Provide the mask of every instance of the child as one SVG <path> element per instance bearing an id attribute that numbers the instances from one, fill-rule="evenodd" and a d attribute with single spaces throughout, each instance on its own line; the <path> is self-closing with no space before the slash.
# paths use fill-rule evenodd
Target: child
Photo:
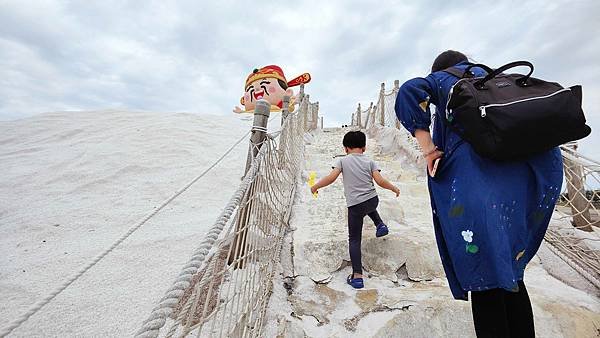
<path id="1" fill-rule="evenodd" d="M 381 176 L 379 166 L 364 154 L 366 147 L 366 135 L 360 131 L 350 131 L 343 137 L 343 145 L 347 155 L 336 160 L 330 174 L 324 177 L 311 187 L 311 192 L 315 193 L 321 188 L 329 185 L 335 181 L 341 172 L 343 175 L 344 190 L 348 211 L 349 251 L 352 264 L 353 274 L 348 276 L 347 283 L 357 289 L 364 287 L 362 272 L 361 255 L 361 243 L 363 220 L 367 215 L 372 219 L 377 228 L 376 237 L 388 235 L 388 229 L 381 219 L 376 209 L 379 202 L 373 180 L 381 187 L 393 191 L 398 197 L 399 193 L 398 188 Z"/>

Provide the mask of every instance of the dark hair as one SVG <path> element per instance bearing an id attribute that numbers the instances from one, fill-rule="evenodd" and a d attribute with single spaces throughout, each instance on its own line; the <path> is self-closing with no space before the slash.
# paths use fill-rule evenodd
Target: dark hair
<path id="1" fill-rule="evenodd" d="M 279 84 L 282 89 L 287 90 L 288 86 L 286 82 L 278 79 L 279 80 L 277 80 Z"/>
<path id="2" fill-rule="evenodd" d="M 432 73 L 438 71 L 451 67 L 463 61 L 468 61 L 468 59 L 463 53 L 456 51 L 452 50 L 448 50 L 443 52 L 437 56 L 432 65 L 431 70 Z"/>
<path id="3" fill-rule="evenodd" d="M 366 145 L 366 136 L 363 132 L 359 131 L 350 131 L 344 135 L 343 142 L 343 146 L 351 149 L 356 148 L 364 148 Z"/>

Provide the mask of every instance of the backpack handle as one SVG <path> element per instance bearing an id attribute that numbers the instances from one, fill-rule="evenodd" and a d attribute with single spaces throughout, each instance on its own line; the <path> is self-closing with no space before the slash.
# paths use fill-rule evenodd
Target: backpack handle
<path id="1" fill-rule="evenodd" d="M 472 68 L 476 68 L 474 67 L 480 68 L 487 72 L 488 74 L 493 73 L 493 69 L 483 64 L 470 64 L 465 70 L 465 74 L 469 72 L 471 69 Z"/>
<path id="2" fill-rule="evenodd" d="M 482 79 L 474 83 L 475 88 L 479 89 L 483 89 L 485 83 L 495 77 L 507 70 L 519 66 L 526 66 L 530 68 L 529 73 L 520 78 L 516 80 L 517 85 L 522 86 L 526 86 L 526 82 L 529 78 L 533 72 L 534 68 L 533 64 L 527 61 L 516 61 L 507 64 L 503 66 L 488 73 L 488 75 Z"/>

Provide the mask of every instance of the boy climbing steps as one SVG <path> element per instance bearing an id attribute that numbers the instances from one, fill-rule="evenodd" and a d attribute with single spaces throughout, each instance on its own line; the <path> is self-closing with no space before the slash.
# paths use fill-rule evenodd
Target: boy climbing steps
<path id="1" fill-rule="evenodd" d="M 319 189 L 331 184 L 342 174 L 348 214 L 349 250 L 353 273 L 347 277 L 347 283 L 356 288 L 364 288 L 364 283 L 362 274 L 361 251 L 362 228 L 364 216 L 369 216 L 376 226 L 376 236 L 381 237 L 387 235 L 389 231 L 387 227 L 381 219 L 376 209 L 379 201 L 373 180 L 381 187 L 389 190 L 399 196 L 399 189 L 382 176 L 378 164 L 365 155 L 366 145 L 366 135 L 360 131 L 350 131 L 343 137 L 343 145 L 347 155 L 337 159 L 332 166 L 333 170 L 311 187 L 311 193 L 317 193 Z"/>

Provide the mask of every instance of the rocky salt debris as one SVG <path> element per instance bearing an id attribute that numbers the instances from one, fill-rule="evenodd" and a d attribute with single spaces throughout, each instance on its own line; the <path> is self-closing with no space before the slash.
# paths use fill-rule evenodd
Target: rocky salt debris
<path id="1" fill-rule="evenodd" d="M 402 190 L 398 199 L 386 191 L 379 191 L 380 203 L 378 210 L 390 229 L 390 234 L 381 238 L 375 238 L 375 228 L 370 219 L 365 218 L 362 247 L 366 289 L 354 290 L 344 281 L 351 272 L 347 240 L 347 218 L 342 182 L 337 182 L 321 191 L 316 199 L 312 197 L 306 184 L 300 185 L 291 220 L 293 242 L 286 244 L 288 253 L 293 255 L 284 268 L 281 279 L 274 281 L 274 291 L 270 302 L 264 336 L 284 337 L 475 337 L 469 303 L 452 299 L 438 254 L 433 231 L 426 183 L 421 170 L 415 170 L 413 159 L 397 160 L 388 151 L 402 145 L 406 138 L 389 130 L 374 130 L 367 144 L 367 154 L 380 163 L 384 174 Z M 570 287 L 549 275 L 536 256 L 527 269 L 526 280 L 534 311 L 537 334 L 541 337 L 598 337 L 600 325 L 600 301 L 596 296 Z M 306 172 L 314 170 L 320 178 L 329 172 L 334 156 L 343 154 L 341 143 L 344 131 L 340 129 L 329 129 L 306 138 L 311 141 L 306 150 Z M 408 152 L 398 151 L 400 157 Z"/>

